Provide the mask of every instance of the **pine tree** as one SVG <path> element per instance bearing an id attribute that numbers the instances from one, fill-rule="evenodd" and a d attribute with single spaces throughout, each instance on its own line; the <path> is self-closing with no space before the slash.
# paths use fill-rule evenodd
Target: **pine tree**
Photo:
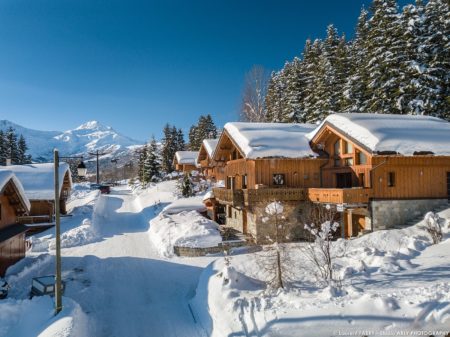
<path id="1" fill-rule="evenodd" d="M 153 135 L 149 146 L 147 147 L 146 156 L 145 160 L 143 164 L 143 182 L 148 183 L 152 181 L 156 181 L 159 177 L 161 168 L 159 156 L 157 143 Z"/>
<path id="2" fill-rule="evenodd" d="M 426 57 L 428 85 L 431 90 L 431 96 L 426 111 L 428 114 L 441 117 L 450 120 L 450 59 L 449 55 L 450 45 L 450 11 L 448 1 L 444 0 L 429 0 L 425 7 L 424 20 L 425 31 L 424 34 L 424 49 Z"/>
<path id="3" fill-rule="evenodd" d="M 4 166 L 5 164 L 6 166 L 7 153 L 6 140 L 5 135 L 3 130 L 0 130 L 0 165 Z"/>
<path id="4" fill-rule="evenodd" d="M 266 112 L 265 114 L 266 118 L 265 122 L 277 122 L 283 119 L 283 97 L 284 91 L 282 70 L 278 72 L 272 72 L 268 85 L 267 93 L 265 98 Z"/>
<path id="5" fill-rule="evenodd" d="M 163 134 L 164 134 L 162 142 L 163 146 L 161 155 L 162 159 L 162 168 L 166 173 L 170 173 L 174 170 L 173 165 L 173 159 L 175 154 L 174 141 L 172 131 L 172 129 L 169 124 L 166 124 L 163 130 Z"/>
<path id="6" fill-rule="evenodd" d="M 138 170 L 138 175 L 140 182 L 144 184 L 146 183 L 145 179 L 146 175 L 145 166 L 146 159 L 147 161 L 148 149 L 147 144 L 146 144 L 140 149 L 139 153 Z"/>
<path id="7" fill-rule="evenodd" d="M 368 87 L 369 81 L 369 77 L 367 65 L 367 43 L 369 31 L 368 18 L 369 13 L 363 8 L 360 13 L 356 28 L 355 38 L 348 48 L 348 79 L 344 86 L 343 92 L 344 96 L 344 100 L 342 104 L 341 111 L 346 112 L 366 112 L 369 96 L 369 91 Z"/>
<path id="8" fill-rule="evenodd" d="M 17 136 L 14 129 L 15 128 L 9 127 L 6 132 L 5 139 L 6 146 L 7 152 L 6 157 L 7 159 L 11 159 L 11 163 L 13 164 L 17 164 L 20 162 L 19 158 L 19 154 L 17 140 Z"/>
<path id="9" fill-rule="evenodd" d="M 194 186 L 191 177 L 191 175 L 187 173 L 185 173 L 183 177 L 180 181 L 179 185 L 179 189 L 183 197 L 187 198 L 192 196 L 195 195 L 194 190 Z"/>
<path id="10" fill-rule="evenodd" d="M 26 153 L 28 149 L 25 139 L 22 134 L 19 137 L 17 149 L 18 149 L 18 164 L 30 164 L 31 162 L 31 156 L 27 155 Z"/>
<path id="11" fill-rule="evenodd" d="M 306 122 L 312 122 L 316 120 L 318 114 L 316 112 L 316 104 L 318 100 L 317 87 L 317 83 L 319 80 L 320 72 L 319 61 L 321 57 L 322 51 L 322 42 L 320 39 L 316 39 L 311 45 L 308 40 L 305 48 L 303 62 L 304 66 L 305 78 L 305 83 L 304 106 L 305 114 L 304 114 Z"/>
<path id="12" fill-rule="evenodd" d="M 196 125 L 192 125 L 189 131 L 189 136 L 188 134 L 189 142 L 189 148 L 192 152 L 195 149 L 198 144 L 197 135 L 198 132 L 197 131 L 198 127 Z"/>
<path id="13" fill-rule="evenodd" d="M 192 125 L 189 132 L 189 149 L 192 151 L 198 151 L 204 139 L 209 139 L 217 137 L 217 129 L 210 114 L 204 116 L 202 115 L 200 116 L 196 125 Z"/>
<path id="14" fill-rule="evenodd" d="M 405 103 L 402 99 L 402 90 L 401 85 L 403 76 L 401 70 L 398 65 L 402 63 L 403 59 L 401 37 L 401 22 L 399 19 L 397 7 L 395 0 L 374 0 L 372 6 L 373 17 L 369 20 L 370 28 L 368 36 L 368 56 L 369 61 L 368 65 L 370 96 L 367 108 L 368 112 L 381 113 L 403 113 Z"/>
<path id="15" fill-rule="evenodd" d="M 177 151 L 182 151 L 186 149 L 186 146 L 184 138 L 184 134 L 181 128 L 179 128 L 177 132 L 176 138 L 177 140 Z"/>

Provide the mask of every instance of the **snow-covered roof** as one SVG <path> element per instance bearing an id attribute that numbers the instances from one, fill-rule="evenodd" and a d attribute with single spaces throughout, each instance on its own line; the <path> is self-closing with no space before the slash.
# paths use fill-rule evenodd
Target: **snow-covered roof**
<path id="1" fill-rule="evenodd" d="M 14 173 L 10 170 L 1 170 L 0 173 L 0 190 L 1 192 L 4 188 L 8 183 L 8 182 L 12 180 L 15 186 L 21 200 L 22 200 L 23 204 L 27 211 L 29 211 L 31 206 L 29 200 L 26 195 L 23 187 L 21 183 L 17 178 Z"/>
<path id="2" fill-rule="evenodd" d="M 178 164 L 187 164 L 196 165 L 197 163 L 198 151 L 178 151 L 175 153 L 175 157 Z"/>
<path id="3" fill-rule="evenodd" d="M 416 152 L 431 152 L 436 155 L 450 155 L 450 123 L 444 120 L 435 117 L 415 115 L 378 114 L 366 113 L 341 113 L 329 115 L 320 126 L 309 135 L 311 140 L 325 124 L 329 124 L 338 131 L 352 138 L 358 142 L 368 150 L 375 153 L 380 152 L 396 152 L 403 155 L 412 155 Z"/>
<path id="4" fill-rule="evenodd" d="M 226 123 L 224 129 L 243 153 L 245 157 L 250 159 L 275 157 L 292 158 L 299 158 L 317 156 L 312 150 L 309 144 L 309 139 L 305 136 L 314 129 L 316 125 L 308 124 L 272 123 L 256 123 L 233 122 Z"/>
<path id="5" fill-rule="evenodd" d="M 0 168 L 0 171 L 8 170 L 13 172 L 22 184 L 24 190 L 26 195 L 29 200 L 54 200 L 54 163 L 45 163 L 43 164 L 15 165 L 7 166 Z M 68 163 L 61 162 L 59 166 L 59 190 L 62 190 L 64 179 L 66 172 L 69 172 L 70 185 L 72 185 L 70 170 Z"/>
<path id="6" fill-rule="evenodd" d="M 204 139 L 203 141 L 203 145 L 206 150 L 209 157 L 211 158 L 219 141 L 219 139 Z"/>

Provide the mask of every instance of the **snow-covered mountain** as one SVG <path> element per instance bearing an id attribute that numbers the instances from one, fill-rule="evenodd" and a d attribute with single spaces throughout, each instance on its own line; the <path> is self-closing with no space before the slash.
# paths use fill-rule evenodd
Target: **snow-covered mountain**
<path id="1" fill-rule="evenodd" d="M 102 124 L 96 121 L 89 121 L 72 130 L 62 131 L 42 131 L 30 129 L 11 122 L 6 120 L 0 120 L 0 129 L 5 130 L 11 126 L 15 129 L 17 134 L 23 134 L 29 148 L 28 153 L 32 155 L 34 161 L 46 161 L 51 160 L 53 149 L 58 148 L 63 155 L 81 155 L 87 158 L 93 157 L 87 153 L 98 150 L 109 153 L 106 157 L 114 158 L 127 156 L 133 152 L 135 148 L 143 144 L 143 142 L 130 138 L 119 133 L 110 127 Z"/>

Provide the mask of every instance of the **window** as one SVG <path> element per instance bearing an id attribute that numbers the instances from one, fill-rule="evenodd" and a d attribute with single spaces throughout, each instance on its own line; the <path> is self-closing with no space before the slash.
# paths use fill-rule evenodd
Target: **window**
<path id="1" fill-rule="evenodd" d="M 395 172 L 388 172 L 388 176 L 387 183 L 388 187 L 394 187 L 395 185 Z"/>
<path id="2" fill-rule="evenodd" d="M 336 167 L 340 166 L 340 158 L 335 158 L 334 161 L 334 166 Z"/>
<path id="3" fill-rule="evenodd" d="M 247 189 L 247 183 L 248 185 L 247 180 L 247 175 L 243 175 L 242 178 L 242 189 Z"/>
<path id="4" fill-rule="evenodd" d="M 334 154 L 336 155 L 340 155 L 340 140 L 337 140 L 334 145 Z"/>
<path id="5" fill-rule="evenodd" d="M 273 185 L 280 186 L 285 184 L 285 175 L 283 174 L 273 174 Z"/>
<path id="6" fill-rule="evenodd" d="M 353 158 L 346 158 L 344 159 L 345 163 L 345 166 L 353 166 Z"/>
<path id="7" fill-rule="evenodd" d="M 227 205 L 226 208 L 227 206 L 227 216 L 228 218 L 232 218 L 232 210 L 231 206 Z"/>
<path id="8" fill-rule="evenodd" d="M 358 155 L 358 164 L 363 165 L 367 163 L 367 157 L 363 152 L 359 152 Z"/>
<path id="9" fill-rule="evenodd" d="M 353 145 L 350 143 L 346 141 L 344 143 L 344 148 L 345 154 L 353 153 Z"/>

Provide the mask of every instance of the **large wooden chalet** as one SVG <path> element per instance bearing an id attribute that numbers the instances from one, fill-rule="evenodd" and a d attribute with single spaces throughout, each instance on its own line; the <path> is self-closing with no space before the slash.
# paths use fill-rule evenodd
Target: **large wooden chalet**
<path id="1" fill-rule="evenodd" d="M 214 205 L 214 218 L 262 242 L 271 234 L 271 226 L 263 222 L 265 205 L 274 199 L 285 203 L 285 218 L 294 226 L 314 202 L 337 211 L 336 220 L 340 221 L 344 236 L 355 236 L 362 232 L 390 228 L 403 225 L 424 212 L 448 206 L 450 191 L 450 123 L 436 118 L 423 116 L 368 114 L 336 114 L 328 116 L 321 125 L 262 123 L 227 123 L 212 156 L 215 165 L 224 166 L 225 187 L 213 188 L 213 197 L 204 202 Z M 294 239 L 305 234 L 300 231 L 293 235 Z"/>
<path id="2" fill-rule="evenodd" d="M 25 234 L 27 230 L 26 226 L 18 223 L 18 217 L 28 214 L 30 210 L 30 203 L 27 198 L 20 182 L 11 171 L 3 170 L 0 173 L 0 277 L 4 276 L 7 268 L 25 256 Z"/>
<path id="3" fill-rule="evenodd" d="M 3 167 L 0 171 L 4 169 L 12 171 L 17 177 L 23 186 L 25 193 L 31 204 L 31 209 L 28 216 L 21 217 L 19 220 L 23 223 L 34 223 L 51 222 L 53 217 L 54 211 L 54 165 L 51 163 L 45 163 L 43 164 L 15 165 Z M 70 193 L 72 186 L 72 182 L 70 169 L 68 163 L 60 163 L 59 170 L 60 212 L 66 215 L 66 201 Z"/>

